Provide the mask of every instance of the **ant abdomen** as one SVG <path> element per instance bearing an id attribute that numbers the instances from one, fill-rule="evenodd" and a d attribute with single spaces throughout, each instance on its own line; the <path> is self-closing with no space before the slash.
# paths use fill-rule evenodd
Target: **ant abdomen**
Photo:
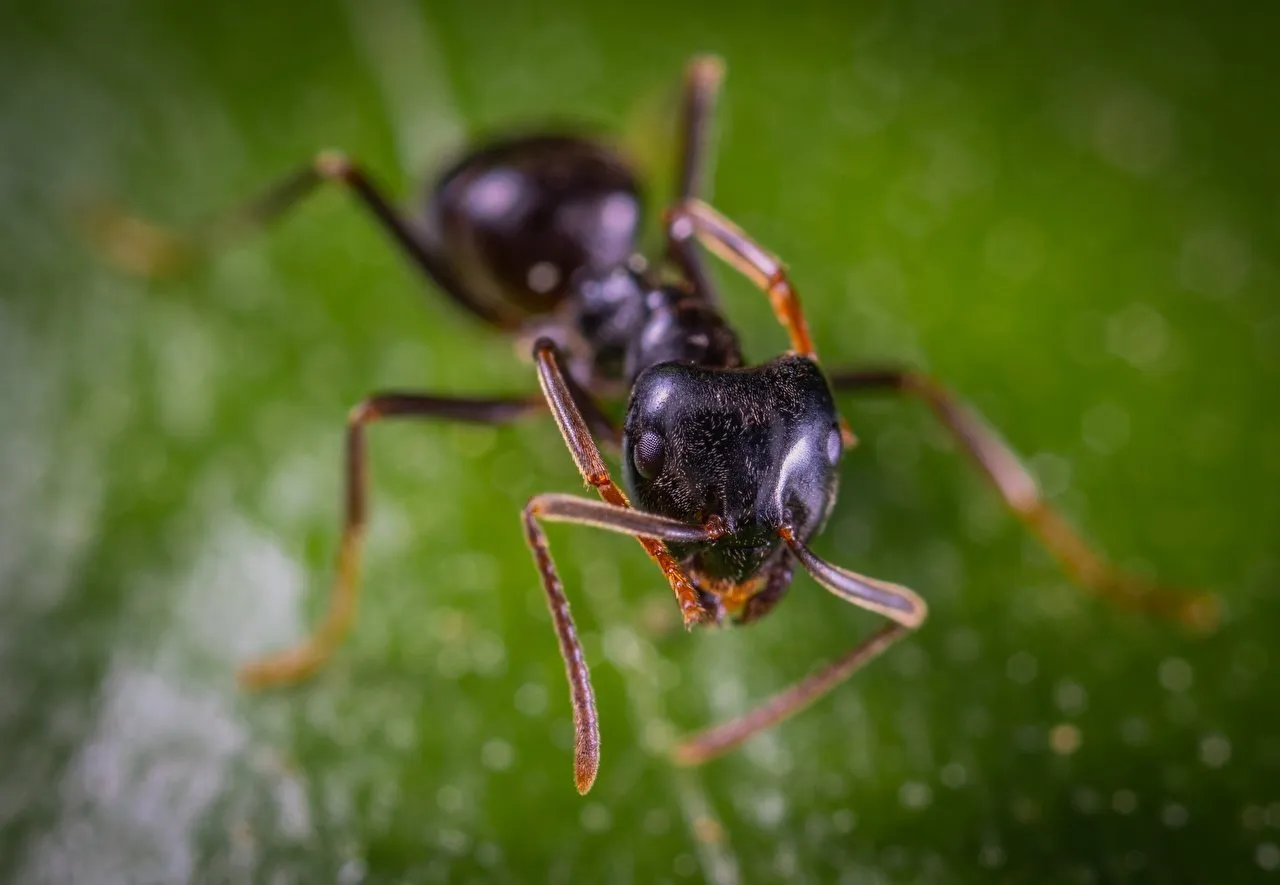
<path id="1" fill-rule="evenodd" d="M 507 316 L 514 310 L 529 317 L 549 312 L 572 291 L 576 281 L 621 265 L 633 254 L 641 219 L 640 187 L 623 159 L 603 145 L 586 139 L 560 135 L 539 135 L 500 139 L 465 156 L 441 176 L 431 192 L 428 207 L 429 233 L 439 254 L 446 256 L 458 285 L 469 298 Z"/>

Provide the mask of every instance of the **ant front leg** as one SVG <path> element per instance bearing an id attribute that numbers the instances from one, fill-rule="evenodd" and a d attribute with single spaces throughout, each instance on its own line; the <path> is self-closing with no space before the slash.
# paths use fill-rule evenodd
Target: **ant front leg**
<path id="1" fill-rule="evenodd" d="M 367 512 L 367 477 L 365 428 L 373 422 L 389 418 L 437 418 L 483 424 L 502 424 L 542 410 L 545 404 L 537 397 L 505 399 L 474 399 L 442 397 L 412 393 L 385 392 L 370 396 L 352 410 L 348 419 L 345 464 L 345 517 L 327 613 L 308 639 L 297 646 L 241 666 L 238 676 L 242 684 L 255 688 L 296 682 L 311 675 L 326 661 L 351 628 L 355 615 L 359 582 L 359 565 Z"/>
<path id="2" fill-rule="evenodd" d="M 87 233 L 94 244 L 119 267 L 145 277 L 167 276 L 183 271 L 196 262 L 280 218 L 325 183 L 337 183 L 349 191 L 415 266 L 460 306 L 500 328 L 514 329 L 519 319 L 498 314 L 495 309 L 471 296 L 459 283 L 446 260 L 423 233 L 411 227 L 374 181 L 358 164 L 339 152 L 328 151 L 318 154 L 311 164 L 277 181 L 252 200 L 187 232 L 173 232 L 105 206 L 89 212 Z"/>
<path id="3" fill-rule="evenodd" d="M 648 549 L 650 544 L 660 545 L 667 541 L 688 543 L 715 540 L 723 531 L 721 526 L 692 526 L 622 505 L 559 494 L 542 494 L 530 499 L 523 512 L 525 532 L 540 574 L 568 679 L 575 726 L 574 780 L 578 792 L 584 796 L 590 789 L 598 773 L 600 750 L 599 723 L 589 671 L 570 611 L 569 604 L 539 521 L 544 520 L 582 524 L 635 536 Z"/>
<path id="4" fill-rule="evenodd" d="M 830 381 L 836 391 L 881 392 L 910 395 L 922 399 L 1001 495 L 1007 505 L 1078 584 L 1123 607 L 1174 619 L 1200 631 L 1210 631 L 1217 627 L 1219 612 L 1216 597 L 1204 594 L 1189 595 L 1161 588 L 1137 576 L 1119 570 L 1077 533 L 1062 515 L 1045 501 L 1035 480 L 1016 454 L 973 412 L 935 380 L 920 373 L 894 368 L 876 368 L 833 373 Z"/>
<path id="5" fill-rule="evenodd" d="M 578 406 L 578 401 L 591 399 L 583 391 L 576 394 L 566 379 L 568 374 L 563 370 L 559 353 L 554 343 L 544 338 L 535 343 L 533 357 L 542 389 L 566 444 L 585 483 L 594 488 L 603 500 L 618 507 L 631 508 L 631 504 L 622 490 L 612 479 Z M 716 614 L 702 605 L 697 590 L 662 542 L 648 537 L 638 537 L 639 542 L 664 573 L 678 601 L 686 630 L 698 624 L 715 622 Z"/>
<path id="6" fill-rule="evenodd" d="M 751 737 L 789 718 L 826 694 L 909 632 L 919 627 L 927 617 L 927 605 L 909 588 L 861 575 L 825 562 L 800 541 L 788 525 L 778 529 L 790 552 L 817 582 L 844 601 L 886 617 L 890 622 L 840 657 L 738 718 L 705 730 L 681 742 L 673 751 L 675 761 L 689 765 L 703 763 L 737 746 Z M 790 566 L 786 566 L 786 577 L 790 578 Z"/>

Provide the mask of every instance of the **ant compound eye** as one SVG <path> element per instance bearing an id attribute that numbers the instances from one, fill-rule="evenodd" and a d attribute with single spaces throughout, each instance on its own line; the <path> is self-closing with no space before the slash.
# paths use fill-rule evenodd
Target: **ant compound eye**
<path id="1" fill-rule="evenodd" d="M 838 461 L 842 451 L 843 444 L 842 435 L 838 427 L 833 427 L 828 437 L 826 447 L 826 454 L 830 464 L 835 465 Z"/>
<path id="2" fill-rule="evenodd" d="M 664 464 L 666 455 L 664 442 L 657 433 L 650 431 L 645 431 L 637 440 L 634 447 L 633 458 L 635 467 L 641 476 L 647 479 L 652 479 L 660 473 Z"/>

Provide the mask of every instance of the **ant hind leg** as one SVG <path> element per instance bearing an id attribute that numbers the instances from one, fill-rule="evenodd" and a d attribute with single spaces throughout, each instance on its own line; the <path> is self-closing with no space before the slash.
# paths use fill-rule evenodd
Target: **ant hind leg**
<path id="1" fill-rule="evenodd" d="M 680 124 L 680 140 L 677 161 L 678 175 L 677 204 L 703 198 L 711 161 L 710 150 L 712 120 L 724 72 L 724 63 L 714 55 L 695 56 L 686 66 Z M 668 260 L 677 267 L 694 289 L 714 302 L 718 299 L 701 257 L 693 243 L 676 237 L 668 225 L 666 247 Z"/>
<path id="2" fill-rule="evenodd" d="M 340 152 L 328 151 L 318 154 L 310 164 L 278 180 L 248 202 L 187 231 L 173 231 L 120 211 L 109 205 L 98 205 L 85 213 L 84 226 L 89 240 L 107 260 L 126 271 L 146 278 L 177 275 L 247 235 L 259 231 L 288 212 L 326 183 L 337 183 L 349 191 L 415 266 L 461 307 L 489 323 L 503 329 L 515 329 L 519 319 L 501 313 L 467 292 L 428 236 L 407 221 L 363 168 Z"/>

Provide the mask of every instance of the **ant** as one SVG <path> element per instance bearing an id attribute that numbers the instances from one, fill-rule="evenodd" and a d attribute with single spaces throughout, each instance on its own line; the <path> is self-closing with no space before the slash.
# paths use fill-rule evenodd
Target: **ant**
<path id="1" fill-rule="evenodd" d="M 1214 598 L 1165 591 L 1117 570 L 1046 503 L 1029 471 L 995 433 L 938 382 L 913 370 L 883 367 L 823 372 L 794 286 L 780 260 L 701 199 L 710 126 L 724 67 L 716 57 L 699 56 L 689 61 L 684 76 L 676 200 L 665 215 L 666 249 L 658 274 L 635 252 L 642 211 L 637 178 L 618 153 L 600 142 L 570 134 L 522 134 L 491 141 L 467 153 L 435 181 L 421 218 L 406 219 L 360 166 L 339 153 L 326 153 L 243 208 L 185 239 L 126 216 L 99 216 L 96 239 L 119 262 L 145 274 L 174 270 L 220 241 L 276 218 L 326 181 L 343 185 L 429 280 L 461 308 L 501 331 L 530 338 L 541 395 L 481 399 L 395 391 L 373 393 L 347 416 L 344 521 L 328 612 L 306 642 L 241 667 L 240 680 L 252 688 L 303 680 L 326 662 L 354 622 L 360 556 L 367 515 L 366 429 L 381 420 L 411 418 L 498 424 L 550 411 L 584 481 L 601 500 L 556 493 L 535 494 L 522 511 L 523 530 L 534 556 L 567 673 L 575 725 L 574 781 L 580 794 L 590 790 L 600 765 L 599 723 L 588 668 L 541 523 L 576 523 L 633 536 L 660 568 L 675 595 L 686 626 L 757 622 L 784 597 L 798 564 L 837 598 L 884 616 L 889 621 L 846 653 L 745 715 L 687 738 L 674 749 L 675 760 L 689 765 L 711 759 L 812 703 L 925 621 L 926 603 L 910 589 L 829 564 L 808 547 L 835 505 L 839 462 L 856 440 L 836 411 L 836 392 L 888 392 L 923 399 L 1008 505 L 1078 584 L 1122 605 L 1209 629 L 1217 622 Z M 789 352 L 758 365 L 748 365 L 718 302 L 699 244 L 763 289 L 789 339 Z M 630 395 L 621 429 L 607 417 L 598 400 L 626 386 Z M 597 438 L 620 453 L 624 493 L 600 453 Z"/>

